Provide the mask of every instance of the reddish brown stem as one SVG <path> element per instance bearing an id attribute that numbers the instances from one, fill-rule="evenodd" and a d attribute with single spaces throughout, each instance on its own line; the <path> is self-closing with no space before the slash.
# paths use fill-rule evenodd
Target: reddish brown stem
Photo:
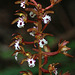
<path id="1" fill-rule="evenodd" d="M 34 6 L 36 6 L 36 5 L 30 2 L 27 3 Z"/>
<path id="2" fill-rule="evenodd" d="M 42 30 L 42 33 L 44 31 L 48 24 L 45 24 L 45 25 Z"/>
<path id="3" fill-rule="evenodd" d="M 27 22 L 32 23 L 37 23 L 35 21 L 27 20 Z"/>
<path id="4" fill-rule="evenodd" d="M 34 42 L 27 42 L 25 41 L 22 43 L 27 44 L 34 44 Z"/>
<path id="5" fill-rule="evenodd" d="M 45 52 L 43 53 L 49 56 L 52 56 L 58 54 L 59 52 L 60 51 L 56 51 L 54 52 Z"/>
<path id="6" fill-rule="evenodd" d="M 36 6 L 37 4 L 38 3 L 34 0 L 29 0 L 32 1 Z"/>
<path id="7" fill-rule="evenodd" d="M 45 73 L 49 73 L 49 71 L 43 68 L 40 69 Z"/>
<path id="8" fill-rule="evenodd" d="M 41 48 L 39 46 L 39 75 L 42 75 L 42 72 L 40 68 L 41 67 L 42 59 Z"/>
<path id="9" fill-rule="evenodd" d="M 51 4 L 51 5 L 45 8 L 45 10 L 47 10 L 53 7 L 54 4 Z"/>
<path id="10" fill-rule="evenodd" d="M 48 56 L 44 56 L 44 61 L 43 65 L 47 64 L 48 60 Z"/>
<path id="11" fill-rule="evenodd" d="M 40 50 L 36 49 L 33 48 L 34 51 L 39 52 L 39 51 Z"/>
<path id="12" fill-rule="evenodd" d="M 20 71 L 20 73 L 22 73 L 26 72 L 27 73 L 26 71 Z"/>

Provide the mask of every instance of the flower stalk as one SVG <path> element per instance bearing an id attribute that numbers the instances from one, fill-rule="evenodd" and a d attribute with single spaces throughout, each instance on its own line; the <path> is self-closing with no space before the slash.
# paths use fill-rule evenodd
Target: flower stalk
<path id="1" fill-rule="evenodd" d="M 42 54 L 40 46 L 39 48 L 39 75 L 42 75 L 42 72 L 40 68 L 42 64 Z"/>
<path id="2" fill-rule="evenodd" d="M 24 28 L 27 22 L 28 23 L 34 23 L 32 24 L 36 25 L 31 28 L 27 29 L 27 32 L 29 32 L 29 34 L 35 38 L 35 40 L 31 42 L 25 41 L 24 40 L 22 36 L 18 33 L 18 34 L 15 33 L 11 36 L 17 35 L 11 39 L 14 41 L 9 45 L 9 47 L 12 46 L 14 46 L 12 47 L 16 50 L 15 51 L 12 55 L 13 56 L 15 56 L 15 60 L 18 61 L 18 57 L 17 59 L 18 54 L 23 54 L 26 58 L 23 59 L 20 64 L 23 64 L 24 62 L 28 62 L 28 66 L 31 68 L 35 67 L 36 60 L 38 60 L 39 66 L 38 64 L 38 68 L 39 74 L 37 75 L 42 75 L 42 72 L 46 73 L 50 73 L 48 74 L 52 75 L 53 72 L 56 75 L 58 75 L 58 72 L 56 66 L 57 65 L 60 63 L 54 63 L 54 61 L 51 65 L 50 63 L 47 70 L 42 67 L 47 64 L 48 60 L 48 57 L 56 55 L 60 53 L 66 55 L 64 56 L 72 57 L 74 57 L 66 52 L 69 50 L 70 50 L 70 48 L 66 46 L 69 42 L 69 41 L 64 40 L 63 42 L 59 42 L 58 44 L 58 48 L 57 51 L 53 52 L 51 52 L 51 50 L 49 46 L 48 45 L 48 41 L 44 38 L 47 36 L 53 36 L 53 34 L 45 33 L 42 32 L 46 29 L 46 28 L 50 22 L 51 20 L 51 16 L 49 16 L 49 14 L 53 14 L 55 12 L 53 11 L 46 11 L 51 8 L 56 4 L 60 2 L 62 0 L 50 0 L 51 3 L 52 4 L 44 8 L 42 8 L 42 5 L 37 3 L 35 0 L 29 0 L 31 1 L 26 0 L 22 0 L 20 1 L 16 1 L 15 4 L 20 4 L 20 7 L 26 10 L 23 11 L 19 10 L 17 10 L 15 15 L 21 16 L 20 17 L 15 19 L 12 23 L 13 24 L 17 22 L 17 27 L 20 28 Z M 27 45 L 28 43 L 28 45 L 33 44 L 34 48 L 31 49 L 37 52 L 36 54 L 32 54 L 24 49 L 23 45 Z M 21 71 L 19 72 L 24 74 L 22 75 L 33 75 L 33 73 L 32 72 L 28 70 L 28 72 L 26 71 Z M 33 17 L 37 18 L 35 20 L 31 20 L 28 18 L 28 14 L 25 12 L 30 12 L 29 15 L 31 18 L 35 18 Z M 35 7 L 36 8 L 26 8 L 25 4 L 26 5 L 28 5 L 26 6 L 31 5 Z M 67 74 L 68 75 L 70 74 L 67 72 L 63 74 L 63 75 Z M 42 59 L 44 59 L 44 63 L 42 63 Z M 59 74 L 60 75 L 62 75 L 62 73 L 61 71 Z M 42 47 L 45 50 L 43 51 L 42 52 Z M 42 23 L 43 21 L 44 25 L 43 27 Z"/>

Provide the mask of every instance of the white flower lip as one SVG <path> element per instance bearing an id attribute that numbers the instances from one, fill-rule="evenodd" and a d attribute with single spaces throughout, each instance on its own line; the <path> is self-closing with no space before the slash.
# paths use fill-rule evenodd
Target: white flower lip
<path id="1" fill-rule="evenodd" d="M 31 32 L 29 33 L 31 36 L 36 36 L 34 35 L 35 33 L 35 32 Z"/>
<path id="2" fill-rule="evenodd" d="M 24 23 L 23 18 L 19 18 L 18 22 L 17 23 L 17 27 L 19 28 L 23 28 L 25 24 Z"/>
<path id="3" fill-rule="evenodd" d="M 29 14 L 31 18 L 33 18 L 37 15 L 35 14 L 31 11 Z"/>
<path id="4" fill-rule="evenodd" d="M 17 57 L 18 53 L 17 51 L 15 55 L 15 59 L 17 62 Z"/>
<path id="5" fill-rule="evenodd" d="M 39 41 L 39 45 L 42 49 L 44 45 L 48 44 L 48 43 L 44 38 Z"/>
<path id="6" fill-rule="evenodd" d="M 24 1 L 22 2 L 21 3 L 20 7 L 25 8 L 25 2 Z"/>
<path id="7" fill-rule="evenodd" d="M 54 72 L 55 75 L 58 75 L 57 68 L 55 68 L 53 72 Z"/>
<path id="8" fill-rule="evenodd" d="M 51 16 L 47 15 L 46 15 L 42 18 L 45 24 L 49 23 L 51 20 Z"/>
<path id="9" fill-rule="evenodd" d="M 15 48 L 15 50 L 20 50 L 19 41 L 21 40 L 15 40 L 16 42 L 14 46 Z M 15 59 L 17 62 L 17 57 L 18 53 L 17 51 L 15 55 Z"/>
<path id="10" fill-rule="evenodd" d="M 19 44 L 19 40 L 17 41 L 16 39 L 16 42 L 14 46 L 15 46 L 15 50 L 19 50 L 20 48 Z"/>
<path id="11" fill-rule="evenodd" d="M 35 31 L 31 31 L 29 34 L 32 36 L 35 36 Z M 33 28 L 37 28 L 38 27 L 33 26 Z"/>
<path id="12" fill-rule="evenodd" d="M 28 57 L 28 61 L 27 59 L 29 67 L 31 67 L 31 68 L 35 66 L 35 62 L 36 62 L 33 58 L 29 59 Z"/>

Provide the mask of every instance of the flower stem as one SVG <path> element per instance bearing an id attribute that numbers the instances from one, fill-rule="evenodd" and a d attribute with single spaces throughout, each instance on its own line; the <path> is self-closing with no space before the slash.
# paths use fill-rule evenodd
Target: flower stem
<path id="1" fill-rule="evenodd" d="M 30 2 L 27 3 L 34 6 L 36 5 Z"/>
<path id="2" fill-rule="evenodd" d="M 40 46 L 39 48 L 39 44 L 38 43 L 39 55 L 39 75 L 42 75 L 41 64 L 42 66 L 42 52 Z M 42 20 L 40 20 L 39 15 L 40 11 L 38 7 L 38 16 L 37 14 L 38 22 L 38 32 L 41 32 L 42 28 Z M 40 39 L 39 38 L 39 40 L 40 40 Z"/>
<path id="3" fill-rule="evenodd" d="M 41 48 L 39 46 L 39 75 L 42 75 L 42 72 L 40 68 L 41 67 L 42 59 Z"/>
<path id="4" fill-rule="evenodd" d="M 45 8 L 45 10 L 47 10 L 53 7 L 53 4 L 51 4 L 51 5 Z"/>

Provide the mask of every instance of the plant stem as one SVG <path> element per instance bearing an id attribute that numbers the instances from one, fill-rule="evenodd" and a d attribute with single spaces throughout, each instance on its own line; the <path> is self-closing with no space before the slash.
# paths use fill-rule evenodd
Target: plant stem
<path id="1" fill-rule="evenodd" d="M 39 75 L 42 75 L 42 72 L 40 68 L 42 64 L 42 52 L 40 46 L 39 48 L 39 44 L 38 43 L 39 55 Z M 37 16 L 38 20 L 38 32 L 41 32 L 42 26 L 42 22 L 39 17 L 40 10 L 38 8 L 38 16 L 37 14 L 38 18 Z M 40 39 L 39 38 L 39 40 L 40 40 Z"/>
<path id="2" fill-rule="evenodd" d="M 41 67 L 42 59 L 41 48 L 39 46 L 39 75 L 42 75 L 42 72 L 40 68 Z"/>
<path id="3" fill-rule="evenodd" d="M 42 72 L 40 68 L 42 63 L 42 52 L 40 47 L 39 46 L 38 44 L 39 54 L 39 75 L 42 75 Z M 38 20 L 38 24 L 39 22 L 38 27 L 38 32 L 40 32 L 42 28 L 42 25 L 40 20 Z M 39 38 L 39 40 L 40 40 L 40 39 Z"/>

